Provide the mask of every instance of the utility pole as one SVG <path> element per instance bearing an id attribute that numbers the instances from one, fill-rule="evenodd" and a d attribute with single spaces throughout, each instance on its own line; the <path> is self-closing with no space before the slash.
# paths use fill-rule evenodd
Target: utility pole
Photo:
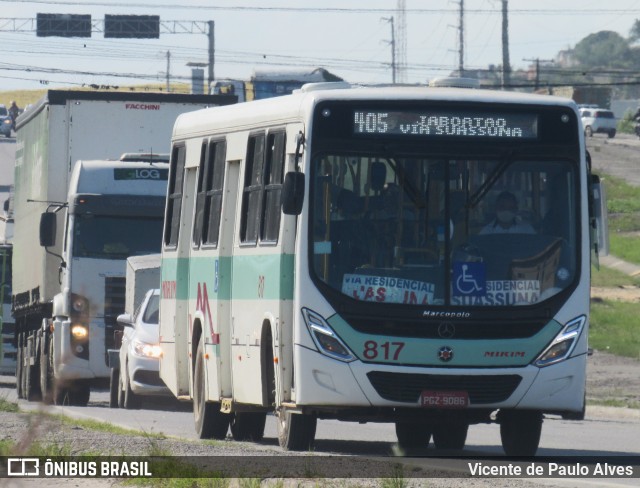
<path id="1" fill-rule="evenodd" d="M 398 18 L 395 39 L 397 50 L 396 62 L 397 64 L 397 81 L 400 83 L 406 83 L 407 79 L 407 44 L 406 21 L 406 0 L 397 0 L 397 12 Z"/>
<path id="2" fill-rule="evenodd" d="M 215 25 L 213 21 L 208 21 L 208 36 L 209 46 L 208 53 L 209 57 L 208 62 L 208 81 L 209 83 L 206 92 L 208 94 L 214 80 L 214 69 L 215 53 L 214 30 Z"/>
<path id="3" fill-rule="evenodd" d="M 502 0 L 502 77 L 501 82 L 503 90 L 511 84 L 510 73 L 511 70 L 509 56 L 509 48 L 508 25 L 508 0 Z"/>
<path id="4" fill-rule="evenodd" d="M 464 78 L 464 0 L 459 0 L 460 5 L 459 12 L 459 76 Z"/>
<path id="5" fill-rule="evenodd" d="M 169 50 L 168 50 L 166 54 L 167 63 L 166 70 L 166 90 L 168 94 L 171 91 L 170 84 L 170 60 L 171 54 Z"/>
<path id="6" fill-rule="evenodd" d="M 535 72 L 535 79 L 534 90 L 538 90 L 539 89 L 540 81 L 540 61 L 545 62 L 552 63 L 555 61 L 551 60 L 541 60 L 538 58 L 534 58 L 536 59 L 530 58 L 532 59 L 523 59 L 523 61 L 534 62 L 535 62 L 536 67 Z"/>
<path id="7" fill-rule="evenodd" d="M 393 16 L 386 18 L 383 17 L 382 20 L 389 22 L 391 27 L 391 41 L 384 41 L 391 45 L 391 57 L 392 83 L 396 85 L 396 47 L 394 27 L 394 17 Z"/>

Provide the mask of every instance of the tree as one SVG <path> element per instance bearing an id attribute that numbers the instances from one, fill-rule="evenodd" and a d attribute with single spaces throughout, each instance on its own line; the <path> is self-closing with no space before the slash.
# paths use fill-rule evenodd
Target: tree
<path id="1" fill-rule="evenodd" d="M 584 68 L 624 68 L 629 67 L 630 55 L 630 50 L 629 41 L 613 31 L 602 31 L 589 35 L 577 43 L 573 51 L 575 60 Z"/>

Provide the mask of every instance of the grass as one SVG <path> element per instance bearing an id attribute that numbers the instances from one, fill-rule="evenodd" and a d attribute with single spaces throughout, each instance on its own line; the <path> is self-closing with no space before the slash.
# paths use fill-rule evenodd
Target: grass
<path id="1" fill-rule="evenodd" d="M 640 316 L 640 303 L 617 302 L 604 300 L 592 302 L 589 338 L 591 347 L 618 355 L 636 359 L 640 359 L 640 328 L 637 324 L 638 316 Z"/>
<path id="2" fill-rule="evenodd" d="M 591 286 L 598 287 L 609 287 L 632 286 L 640 286 L 640 277 L 632 277 L 620 271 L 602 266 L 598 269 L 592 268 L 591 281 Z"/>

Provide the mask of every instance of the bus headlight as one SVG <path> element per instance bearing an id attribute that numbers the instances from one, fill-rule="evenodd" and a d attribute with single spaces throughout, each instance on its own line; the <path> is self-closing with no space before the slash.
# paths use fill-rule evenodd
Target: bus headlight
<path id="1" fill-rule="evenodd" d="M 133 345 L 134 353 L 138 356 L 152 358 L 160 358 L 162 352 L 160 346 L 157 344 L 153 344 L 145 343 L 134 339 Z"/>
<path id="2" fill-rule="evenodd" d="M 355 356 L 344 343 L 335 333 L 322 317 L 309 309 L 303 308 L 302 313 L 307 327 L 316 346 L 321 353 L 329 357 L 345 362 L 351 362 L 357 359 Z"/>
<path id="3" fill-rule="evenodd" d="M 547 366 L 561 361 L 570 356 L 577 342 L 586 321 L 586 316 L 583 315 L 574 319 L 567 323 L 560 333 L 556 337 L 554 340 L 536 360 L 535 365 L 541 367 Z"/>

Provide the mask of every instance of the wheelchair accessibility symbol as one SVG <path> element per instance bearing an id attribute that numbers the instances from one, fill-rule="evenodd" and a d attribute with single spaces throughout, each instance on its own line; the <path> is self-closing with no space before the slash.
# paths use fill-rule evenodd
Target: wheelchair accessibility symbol
<path id="1" fill-rule="evenodd" d="M 486 294 L 486 281 L 485 264 L 480 262 L 453 262 L 453 296 L 482 296 Z"/>

